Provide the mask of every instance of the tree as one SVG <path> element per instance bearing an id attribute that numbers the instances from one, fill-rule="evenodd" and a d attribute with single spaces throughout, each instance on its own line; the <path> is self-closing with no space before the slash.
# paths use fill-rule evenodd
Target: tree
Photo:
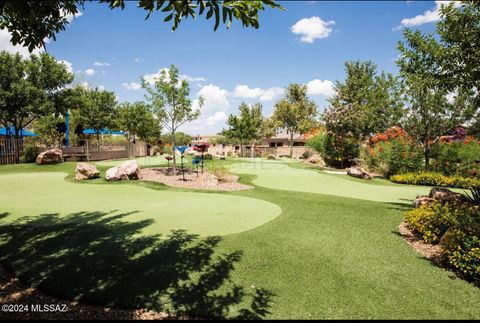
<path id="1" fill-rule="evenodd" d="M 460 7 L 452 3 L 447 5 L 443 5 L 440 10 L 441 19 L 437 25 L 436 31 L 440 37 L 440 42 L 445 50 L 442 56 L 437 58 L 442 68 L 439 72 L 437 76 L 451 92 L 457 91 L 457 88 L 462 88 L 461 92 L 469 93 L 478 112 L 480 109 L 480 74 L 479 70 L 480 54 L 480 43 L 478 40 L 480 37 L 480 2 L 473 0 L 463 1 Z"/>
<path id="2" fill-rule="evenodd" d="M 307 86 L 299 84 L 290 84 L 286 90 L 286 97 L 282 99 L 275 104 L 274 110 L 272 118 L 279 128 L 286 131 L 290 136 L 290 143 L 291 147 L 290 151 L 290 155 L 293 156 L 293 138 L 295 134 L 303 133 L 311 129 L 315 126 L 316 122 L 315 118 L 317 113 L 316 104 L 307 97 Z"/>
<path id="3" fill-rule="evenodd" d="M 14 45 L 20 45 L 28 47 L 30 52 L 37 48 L 45 45 L 45 40 L 51 38 L 55 40 L 55 34 L 65 29 L 69 22 L 68 16 L 74 16 L 84 8 L 85 0 L 51 0 L 47 1 L 29 0 L 5 0 L 0 2 L 0 29 L 6 29 L 12 34 L 10 42 Z M 147 12 L 146 20 L 155 11 L 161 12 L 165 15 L 164 22 L 173 21 L 172 30 L 176 29 L 182 20 L 206 14 L 206 19 L 215 18 L 214 30 L 216 30 L 221 21 L 229 27 L 234 19 L 241 21 L 244 27 L 259 27 L 258 17 L 259 11 L 263 11 L 266 6 L 273 8 L 285 9 L 273 0 L 161 0 L 143 0 L 136 3 L 137 7 Z M 100 2 L 108 5 L 110 9 L 125 8 L 126 0 L 101 0 Z"/>
<path id="4" fill-rule="evenodd" d="M 186 146 L 190 144 L 193 138 L 189 135 L 182 132 L 176 132 L 175 139 L 175 144 L 178 145 L 182 146 Z M 170 134 L 165 134 L 160 137 L 163 144 L 166 144 L 173 145 L 172 138 Z"/>
<path id="5" fill-rule="evenodd" d="M 343 83 L 337 80 L 335 86 L 335 94 L 329 101 L 333 109 L 341 110 L 344 113 L 348 113 L 351 117 L 348 123 L 344 119 L 342 122 L 344 129 L 344 133 L 349 132 L 351 135 L 359 140 L 373 133 L 382 132 L 394 125 L 398 125 L 403 113 L 403 108 L 402 95 L 403 91 L 402 84 L 398 78 L 388 73 L 377 74 L 377 66 L 370 61 L 364 62 L 354 61 L 345 63 L 346 80 Z"/>
<path id="6" fill-rule="evenodd" d="M 13 125 L 15 138 L 19 137 L 21 129 L 28 126 L 39 117 L 47 116 L 59 111 L 59 106 L 55 104 L 57 97 L 62 94 L 62 89 L 73 80 L 73 75 L 67 71 L 66 66 L 58 62 L 51 56 L 47 54 L 36 55 L 32 55 L 28 58 L 24 58 L 18 54 L 12 54 L 2 51 L 0 55 L 0 123 L 7 127 Z"/>
<path id="7" fill-rule="evenodd" d="M 240 153 L 243 158 L 244 156 L 244 144 L 247 142 L 256 140 L 259 136 L 260 132 L 259 132 L 262 119 L 262 108 L 261 104 L 256 104 L 252 106 L 242 102 L 239 107 L 239 112 L 238 116 L 232 114 L 228 116 L 227 123 L 228 129 L 224 130 L 223 133 L 228 139 L 238 140 L 240 144 Z"/>
<path id="8" fill-rule="evenodd" d="M 277 130 L 278 126 L 274 119 L 270 117 L 268 118 L 264 118 L 261 125 L 260 130 L 260 137 L 263 138 L 268 139 L 268 141 L 277 134 Z"/>
<path id="9" fill-rule="evenodd" d="M 44 116 L 39 118 L 33 122 L 33 130 L 37 136 L 36 139 L 44 144 L 48 146 L 54 146 L 60 143 L 64 133 L 60 132 L 59 125 L 65 125 L 65 120 L 62 118 L 54 114 L 50 114 L 52 115 Z"/>
<path id="10" fill-rule="evenodd" d="M 452 132 L 454 128 L 471 119 L 475 111 L 475 107 L 471 103 L 469 91 L 463 91 L 462 88 L 457 88 L 457 93 L 450 92 L 443 79 L 437 76 L 443 74 L 442 59 L 448 50 L 434 39 L 433 35 L 422 35 L 419 31 L 413 32 L 407 28 L 404 32 L 406 43 L 401 42 L 397 45 L 401 55 L 397 63 L 400 68 L 400 73 L 405 83 L 406 93 L 407 110 L 403 124 L 404 129 L 422 145 L 424 155 L 425 169 L 429 169 L 430 154 L 432 145 L 436 143 L 440 136 Z"/>
<path id="11" fill-rule="evenodd" d="M 162 70 L 160 75 L 151 86 L 146 80 L 142 78 L 142 86 L 147 92 L 147 100 L 150 104 L 151 108 L 157 119 L 166 131 L 170 134 L 172 142 L 172 150 L 174 174 L 176 171 L 176 163 L 175 154 L 176 134 L 179 128 L 186 123 L 197 119 L 200 114 L 200 109 L 196 110 L 192 108 L 192 104 L 189 98 L 190 92 L 190 88 L 188 82 L 179 78 L 179 70 L 172 64 L 168 70 Z M 199 109 L 203 104 L 204 100 L 203 97 L 198 97 L 198 103 Z"/>
<path id="12" fill-rule="evenodd" d="M 117 102 L 115 94 L 112 92 L 96 89 L 78 87 L 75 92 L 80 94 L 79 99 L 80 105 L 74 113 L 74 117 L 76 120 L 77 124 L 81 124 L 85 128 L 90 128 L 94 130 L 97 136 L 98 141 L 101 130 L 106 129 L 113 130 L 116 126 L 116 122 L 117 118 L 116 111 Z"/>
<path id="13" fill-rule="evenodd" d="M 116 124 L 118 129 L 124 131 L 127 139 L 135 141 L 138 138 L 146 142 L 152 142 L 159 138 L 161 133 L 161 129 L 158 123 L 155 119 L 147 104 L 143 102 L 137 102 L 131 103 L 125 102 L 127 103 L 120 104 L 117 110 L 117 117 Z"/>

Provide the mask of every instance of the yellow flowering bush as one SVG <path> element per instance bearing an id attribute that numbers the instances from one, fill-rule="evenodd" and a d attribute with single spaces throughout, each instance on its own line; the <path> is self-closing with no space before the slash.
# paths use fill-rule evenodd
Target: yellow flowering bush
<path id="1" fill-rule="evenodd" d="M 451 187 L 468 189 L 474 187 L 480 187 L 480 180 L 476 178 L 463 177 L 459 176 L 446 176 L 440 173 L 432 172 L 424 172 L 420 173 L 409 173 L 394 175 L 390 177 L 391 181 L 396 183 L 416 185 L 438 186 L 441 187 Z"/>

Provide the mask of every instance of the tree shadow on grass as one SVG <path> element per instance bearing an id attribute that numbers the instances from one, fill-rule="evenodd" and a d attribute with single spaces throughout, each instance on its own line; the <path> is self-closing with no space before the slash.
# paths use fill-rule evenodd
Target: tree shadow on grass
<path id="1" fill-rule="evenodd" d="M 406 211 L 412 208 L 412 200 L 404 199 L 399 199 L 407 202 L 389 202 L 388 204 L 390 205 L 389 208 L 390 209 L 404 211 Z"/>
<path id="2" fill-rule="evenodd" d="M 143 229 L 151 224 L 154 220 L 131 222 L 121 221 L 128 213 L 79 212 L 65 216 L 46 214 L 33 218 L 24 218 L 10 224 L 0 226 L 0 258 L 9 270 L 16 272 L 20 279 L 57 297 L 76 300 L 87 304 L 136 309 L 141 308 L 187 316 L 214 318 L 233 318 L 239 318 L 260 319 L 269 314 L 270 302 L 274 295 L 267 290 L 257 289 L 253 293 L 247 293 L 243 287 L 231 284 L 230 277 L 235 265 L 243 256 L 239 251 L 227 254 L 219 254 L 214 251 L 221 240 L 218 236 L 201 239 L 196 235 L 179 230 L 173 231 L 167 236 L 140 234 Z M 235 306 L 235 314 L 230 310 Z"/>

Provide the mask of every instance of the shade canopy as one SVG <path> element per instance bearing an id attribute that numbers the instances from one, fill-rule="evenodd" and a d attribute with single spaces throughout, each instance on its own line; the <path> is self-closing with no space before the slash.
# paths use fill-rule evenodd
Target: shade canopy
<path id="1" fill-rule="evenodd" d="M 120 135 L 124 135 L 124 132 L 120 131 L 113 131 L 106 129 L 102 129 L 98 131 L 90 128 L 88 129 L 83 130 L 83 134 L 89 135 L 102 134 L 107 134 Z"/>
<path id="2" fill-rule="evenodd" d="M 11 136 L 15 135 L 15 132 L 14 127 L 10 127 L 8 128 L 0 128 L 0 136 Z M 23 129 L 21 129 L 19 135 L 22 137 L 30 137 L 37 136 L 35 133 L 27 131 Z"/>

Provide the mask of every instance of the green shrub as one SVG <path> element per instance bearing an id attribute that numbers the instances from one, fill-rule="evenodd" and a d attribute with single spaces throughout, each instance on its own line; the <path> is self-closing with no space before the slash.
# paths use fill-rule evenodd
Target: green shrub
<path id="1" fill-rule="evenodd" d="M 322 157 L 328 165 L 336 167 L 346 167 L 350 165 L 353 160 L 359 156 L 359 144 L 357 139 L 350 137 L 341 137 L 336 135 L 332 133 L 328 133 L 325 137 L 323 148 Z"/>
<path id="2" fill-rule="evenodd" d="M 23 162 L 28 163 L 35 163 L 38 155 L 38 148 L 33 144 L 28 144 L 24 147 L 23 152 L 21 157 Z"/>
<path id="3" fill-rule="evenodd" d="M 214 175 L 220 180 L 218 181 L 226 181 L 228 177 L 229 173 L 229 167 L 223 163 L 218 161 L 214 161 L 206 165 L 209 172 Z"/>
<path id="4" fill-rule="evenodd" d="M 368 169 L 378 172 L 387 177 L 400 173 L 417 172 L 421 170 L 423 166 L 423 157 L 421 151 L 418 146 L 404 138 L 396 138 L 389 141 L 378 142 L 374 147 L 366 146 L 361 153 L 361 158 L 365 163 Z"/>
<path id="5" fill-rule="evenodd" d="M 213 155 L 209 153 L 204 153 L 203 155 L 203 159 L 206 160 L 213 160 Z"/>
<path id="6" fill-rule="evenodd" d="M 310 147 L 320 154 L 323 154 L 324 152 L 324 147 L 326 136 L 326 134 L 322 134 L 319 134 L 316 136 L 307 140 L 306 142 L 306 146 Z"/>
<path id="7" fill-rule="evenodd" d="M 396 183 L 416 185 L 436 186 L 443 187 L 449 187 L 469 189 L 473 187 L 480 187 L 480 179 L 457 176 L 446 176 L 440 173 L 432 172 L 424 172 L 420 173 L 409 173 L 394 175 L 390 177 L 391 181 Z"/>
<path id="8" fill-rule="evenodd" d="M 444 203 L 435 203 L 430 206 L 424 206 L 405 212 L 405 218 L 409 227 L 413 232 L 421 236 L 424 241 L 428 243 L 434 244 L 438 243 L 448 230 L 453 227 L 458 227 L 467 228 L 474 224 L 478 220 L 478 216 L 475 215 L 475 209 L 468 205 L 460 205 Z"/>
<path id="9" fill-rule="evenodd" d="M 478 228 L 475 230 L 464 230 L 454 229 L 448 232 L 446 236 L 442 241 L 442 262 L 459 276 L 480 286 L 480 236 Z"/>
<path id="10" fill-rule="evenodd" d="M 480 285 L 480 208 L 466 204 L 450 204 L 434 203 L 433 205 L 425 206 L 405 212 L 405 218 L 409 227 L 414 233 L 420 236 L 425 242 L 435 244 L 440 243 L 442 248 L 441 259 L 445 266 L 455 272 L 461 277 Z"/>
<path id="11" fill-rule="evenodd" d="M 303 153 L 301 158 L 303 159 L 307 159 L 311 157 L 314 154 L 309 150 L 308 150 Z"/>
<path id="12" fill-rule="evenodd" d="M 462 142 L 440 143 L 435 147 L 434 152 L 435 159 L 432 165 L 433 169 L 446 175 L 458 175 L 466 177 L 473 177 L 478 176 L 480 167 L 478 163 L 480 159 L 480 145 L 477 140 L 473 140 L 467 143 Z"/>

